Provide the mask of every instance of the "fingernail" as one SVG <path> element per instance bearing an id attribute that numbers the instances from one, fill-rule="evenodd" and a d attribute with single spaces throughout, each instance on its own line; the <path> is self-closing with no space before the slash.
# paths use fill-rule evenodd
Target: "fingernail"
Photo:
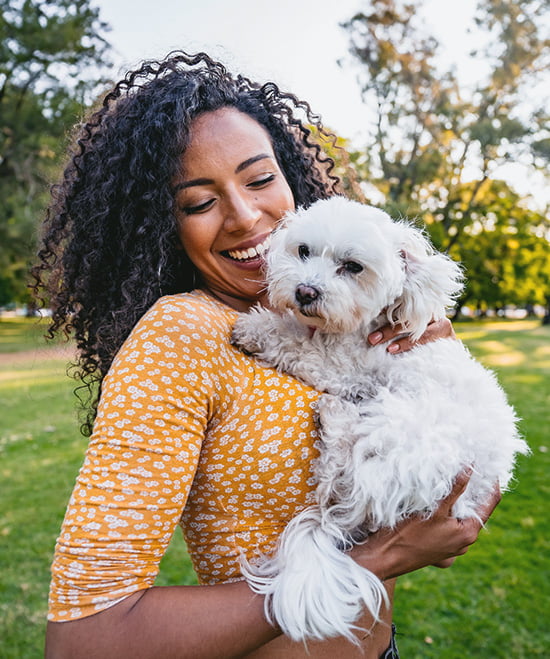
<path id="1" fill-rule="evenodd" d="M 388 346 L 388 352 L 392 353 L 392 354 L 396 353 L 400 350 L 400 346 L 396 343 L 393 343 Z"/>
<path id="2" fill-rule="evenodd" d="M 383 337 L 383 333 L 379 331 L 377 331 L 369 335 L 369 341 L 371 345 L 375 345 L 381 341 Z"/>

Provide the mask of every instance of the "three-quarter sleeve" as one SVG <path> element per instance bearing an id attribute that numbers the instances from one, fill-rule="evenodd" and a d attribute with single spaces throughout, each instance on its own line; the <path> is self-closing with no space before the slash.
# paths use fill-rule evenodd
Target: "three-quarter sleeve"
<path id="1" fill-rule="evenodd" d="M 70 500 L 55 552 L 49 602 L 49 620 L 60 621 L 84 617 L 114 604 L 134 592 L 153 585 L 162 558 L 184 509 L 198 463 L 201 447 L 211 410 L 215 373 L 209 379 L 201 375 L 209 358 L 204 353 L 204 342 L 193 340 L 197 325 L 181 317 L 181 308 L 161 301 L 139 323 L 117 356 L 104 382 L 96 422 L 86 455 Z"/>

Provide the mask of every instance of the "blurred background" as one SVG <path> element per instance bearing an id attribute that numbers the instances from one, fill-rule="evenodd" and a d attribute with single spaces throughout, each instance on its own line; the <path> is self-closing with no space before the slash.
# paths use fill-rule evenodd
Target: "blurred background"
<path id="1" fill-rule="evenodd" d="M 417 219 L 426 225 L 436 245 L 464 263 L 468 273 L 468 288 L 456 311 L 476 314 L 547 315 L 550 302 L 550 265 L 548 235 L 550 132 L 548 123 L 550 10 L 548 0 L 499 0 L 475 1 L 427 0 L 421 2 L 341 0 L 337 3 L 315 0 L 269 2 L 206 0 L 200 2 L 157 0 L 153 6 L 143 0 L 0 0 L 0 308 L 28 304 L 27 272 L 50 183 L 58 177 L 70 129 L 102 95 L 109 80 L 117 80 L 143 59 L 164 57 L 171 49 L 205 50 L 233 69 L 260 80 L 271 80 L 310 103 L 349 154 L 325 144 L 338 163 L 349 190 L 393 213 Z M 355 177 L 343 171 L 351 165 Z"/>
<path id="2" fill-rule="evenodd" d="M 451 312 L 459 334 L 478 358 L 496 370 L 524 422 L 522 428 L 534 452 L 519 464 L 517 486 L 504 499 L 483 539 L 450 571 L 428 569 L 401 580 L 396 613 L 403 657 L 550 657 L 550 637 L 543 615 L 548 606 L 547 450 L 550 401 L 550 200 L 549 183 L 550 0 L 372 0 L 281 0 L 277 2 L 208 0 L 0 0 L 0 435 L 0 657 L 41 657 L 49 563 L 64 508 L 86 444 L 79 434 L 73 383 L 65 375 L 71 344 L 46 347 L 41 338 L 46 328 L 28 291 L 28 274 L 51 184 L 59 178 L 73 127 L 100 101 L 108 86 L 144 59 L 161 58 L 172 50 L 206 51 L 232 69 L 260 81 L 272 81 L 311 104 L 335 137 L 322 145 L 333 158 L 349 194 L 388 210 L 395 217 L 409 217 L 425 227 L 436 246 L 464 264 L 467 276 L 466 292 Z M 194 579 L 181 539 L 176 537 L 163 564 L 158 583 L 192 583 Z"/>

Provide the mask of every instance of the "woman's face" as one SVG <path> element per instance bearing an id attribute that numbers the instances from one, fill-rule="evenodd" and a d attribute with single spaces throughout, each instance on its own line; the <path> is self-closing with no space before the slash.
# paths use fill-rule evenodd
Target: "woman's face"
<path id="1" fill-rule="evenodd" d="M 200 273 L 205 287 L 235 309 L 243 311 L 262 298 L 264 283 L 261 271 L 263 254 L 268 246 L 271 233 L 285 212 L 294 209 L 294 199 L 288 184 L 276 161 L 269 135 L 264 128 L 249 116 L 235 109 L 224 108 L 198 116 L 191 125 L 190 143 L 182 159 L 183 175 L 175 180 L 178 229 L 181 242 L 188 256 Z"/>

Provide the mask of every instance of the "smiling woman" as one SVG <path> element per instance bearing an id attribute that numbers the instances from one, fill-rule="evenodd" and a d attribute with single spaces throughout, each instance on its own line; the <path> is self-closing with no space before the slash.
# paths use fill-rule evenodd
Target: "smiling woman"
<path id="1" fill-rule="evenodd" d="M 45 289 L 53 310 L 51 336 L 63 331 L 75 334 L 81 376 L 101 399 L 91 403 L 88 428 L 94 428 L 55 549 L 50 592 L 46 654 L 48 659 L 172 657 L 360 657 L 368 659 L 397 656 L 391 637 L 391 604 L 374 620 L 365 613 L 358 621 L 356 644 L 342 638 L 322 639 L 305 646 L 286 637 L 265 615 L 263 602 L 241 577 L 240 560 L 273 551 L 285 526 L 315 499 L 314 467 L 319 449 L 314 411 L 319 393 L 297 380 L 265 366 L 233 347 L 228 340 L 237 315 L 263 298 L 262 259 L 277 224 L 286 211 L 335 195 L 339 187 L 330 160 L 310 138 L 311 132 L 298 115 L 326 135 L 309 106 L 270 83 L 261 85 L 229 72 L 204 54 L 175 53 L 162 62 L 148 62 L 117 84 L 75 137 L 77 145 L 54 195 L 45 223 L 39 264 L 34 270 L 37 292 Z M 480 524 L 461 524 L 448 513 L 467 482 L 463 477 L 429 522 L 414 517 L 397 530 L 385 530 L 350 552 L 356 562 L 384 579 L 390 602 L 394 577 L 430 564 L 448 565 L 476 539 Z M 154 586 L 159 564 L 177 525 L 181 525 L 201 586 Z M 376 341 L 394 339 L 399 329 L 380 328 Z M 448 335 L 449 325 L 433 326 L 431 336 Z M 407 338 L 395 340 L 392 348 L 407 349 Z M 481 515 L 484 520 L 497 502 L 496 497 Z"/>

